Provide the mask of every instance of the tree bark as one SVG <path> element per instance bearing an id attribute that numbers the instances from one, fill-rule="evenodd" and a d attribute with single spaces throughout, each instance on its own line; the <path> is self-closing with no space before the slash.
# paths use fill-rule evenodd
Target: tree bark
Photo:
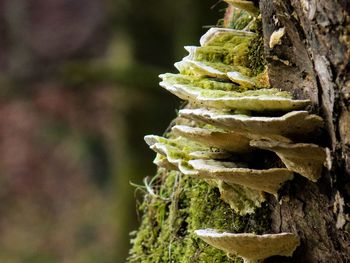
<path id="1" fill-rule="evenodd" d="M 350 91 L 349 34 L 350 30 L 349 3 L 345 1 L 305 0 L 300 1 L 292 0 L 260 0 L 260 8 L 263 22 L 264 48 L 269 70 L 269 75 L 272 86 L 292 91 L 298 98 L 309 98 L 313 101 L 311 110 L 324 118 L 325 124 L 325 134 L 314 141 L 330 149 L 329 167 L 317 184 L 311 182 L 299 177 L 291 183 L 279 203 L 271 198 L 270 205 L 272 212 L 272 232 L 290 231 L 299 233 L 302 243 L 294 255 L 292 262 L 350 262 L 350 244 L 349 225 L 345 219 L 349 206 L 350 157 L 349 153 L 350 133 L 350 123 L 349 100 Z M 269 43 L 271 34 L 276 30 L 285 27 L 285 34 L 280 45 L 270 48 Z"/>

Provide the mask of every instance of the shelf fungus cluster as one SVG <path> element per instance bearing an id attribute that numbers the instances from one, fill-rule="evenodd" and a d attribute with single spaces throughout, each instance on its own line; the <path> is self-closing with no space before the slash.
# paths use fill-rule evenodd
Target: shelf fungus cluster
<path id="1" fill-rule="evenodd" d="M 170 133 L 165 137 L 151 135 L 144 137 L 147 143 L 157 154 L 155 164 L 166 169 L 177 170 L 186 175 L 202 179 L 218 187 L 222 198 L 237 213 L 243 215 L 251 213 L 264 202 L 266 194 L 278 195 L 278 191 L 285 182 L 293 179 L 294 172 L 315 182 L 319 179 L 327 155 L 324 149 L 314 144 L 308 143 L 323 126 L 323 121 L 319 116 L 311 114 L 305 110 L 311 101 L 295 99 L 291 93 L 270 86 L 266 69 L 256 73 L 250 66 L 248 54 L 250 46 L 257 36 L 254 32 L 224 28 L 212 28 L 200 38 L 200 46 L 185 47 L 189 54 L 174 66 L 180 71 L 176 74 L 167 73 L 160 75 L 160 85 L 181 99 L 187 101 L 187 106 L 179 111 L 179 116 Z M 218 233 L 211 230 L 199 230 L 195 233 L 208 243 L 227 252 L 241 255 L 248 262 L 255 262 L 273 255 L 290 256 L 299 243 L 299 238 L 293 234 L 287 233 L 266 235 Z M 256 14 L 256 10 L 250 1 L 229 1 L 237 6 L 246 8 L 249 13 Z M 276 159 L 276 168 L 258 159 L 264 153 Z"/>

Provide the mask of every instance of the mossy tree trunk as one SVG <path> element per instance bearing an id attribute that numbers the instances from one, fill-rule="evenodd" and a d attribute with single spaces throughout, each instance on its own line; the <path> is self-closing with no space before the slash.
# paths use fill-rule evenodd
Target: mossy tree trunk
<path id="1" fill-rule="evenodd" d="M 313 140 L 329 150 L 328 167 L 318 182 L 314 183 L 298 175 L 280 191 L 278 200 L 271 196 L 266 205 L 252 215 L 242 216 L 237 215 L 224 203 L 220 201 L 217 189 L 206 184 L 174 172 L 161 171 L 157 177 L 157 196 L 147 195 L 143 207 L 144 216 L 141 226 L 133 242 L 131 253 L 130 262 L 241 262 L 236 258 L 229 258 L 218 250 L 210 248 L 193 235 L 193 230 L 206 227 L 223 229 L 234 232 L 276 233 L 285 232 L 297 233 L 301 239 L 301 244 L 295 252 L 292 258 L 279 257 L 269 258 L 266 262 L 350 262 L 350 224 L 349 220 L 350 168 L 349 146 L 350 142 L 350 114 L 349 110 L 350 78 L 350 23 L 349 10 L 350 4 L 345 1 L 309 0 L 260 0 L 259 5 L 261 13 L 265 56 L 269 70 L 269 76 L 272 86 L 290 91 L 299 99 L 310 98 L 313 104 L 308 110 L 323 117 L 326 125 L 323 135 Z M 270 49 L 270 35 L 283 26 L 286 31 L 279 44 Z"/>

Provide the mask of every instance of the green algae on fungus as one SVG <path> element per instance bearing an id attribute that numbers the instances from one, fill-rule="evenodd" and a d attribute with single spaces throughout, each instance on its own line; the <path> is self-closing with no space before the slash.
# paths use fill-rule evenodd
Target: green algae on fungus
<path id="1" fill-rule="evenodd" d="M 185 46 L 185 49 L 189 52 L 188 59 L 193 59 L 195 60 L 215 63 L 222 63 L 227 65 L 231 65 L 248 66 L 249 64 L 247 60 L 248 51 L 248 47 L 250 42 L 246 41 L 237 45 L 232 47 L 218 46 L 206 46 L 202 47 L 190 46 Z"/>
<path id="2" fill-rule="evenodd" d="M 175 167 L 182 173 L 187 175 L 198 176 L 197 170 L 194 170 L 192 166 L 188 164 L 189 160 L 195 159 L 196 155 L 192 153 L 201 152 L 201 159 L 222 159 L 222 158 L 226 159 L 228 156 L 225 152 L 207 147 L 201 145 L 194 142 L 181 137 L 174 139 L 169 139 L 153 135 L 145 136 L 145 141 L 149 144 L 150 148 L 167 159 L 167 163 L 161 162 L 162 167 L 165 163 L 170 169 L 171 166 L 166 164 L 169 163 Z M 157 156 L 157 162 L 161 161 Z"/>
<path id="3" fill-rule="evenodd" d="M 292 95 L 286 91 L 281 91 L 277 89 L 273 88 L 265 89 L 257 89 L 247 90 L 247 87 L 243 87 L 232 83 L 223 81 L 219 81 L 216 79 L 207 79 L 202 77 L 177 74 L 166 73 L 159 76 L 164 80 L 159 84 L 165 88 L 170 88 L 183 87 L 184 89 L 200 91 L 208 96 L 217 97 L 229 96 L 236 97 L 259 96 L 267 96 L 279 98 L 283 99 L 284 98 L 291 99 Z M 301 100 L 295 100 L 296 104 Z"/>
<path id="4" fill-rule="evenodd" d="M 209 148 L 200 147 L 189 140 L 179 137 L 176 139 L 168 139 L 152 135 L 150 136 L 146 136 L 145 139 L 150 146 L 150 148 L 166 158 L 166 161 L 157 156 L 155 162 L 160 164 L 160 167 L 179 171 L 185 175 L 192 176 L 196 178 L 203 179 L 210 183 L 214 181 L 220 186 L 220 178 L 216 178 L 199 169 L 195 169 L 191 163 L 192 161 L 196 162 L 205 160 L 220 159 L 225 159 L 229 157 L 225 152 L 218 152 Z M 232 192 L 227 188 L 221 187 L 222 192 L 221 195 L 224 201 L 229 203 L 232 209 L 241 214 L 252 213 L 255 207 L 260 205 L 264 200 L 263 195 L 256 191 L 243 186 L 237 186 L 230 176 L 228 180 L 231 185 Z M 225 164 L 231 167 L 242 167 L 236 169 L 244 176 L 254 170 L 242 168 L 246 166 L 241 163 L 235 163 L 231 162 Z M 235 180 L 240 184 L 241 180 Z M 200 155 L 200 159 L 198 159 L 198 152 Z M 236 173 L 234 173 L 232 177 L 235 177 Z M 239 191 L 240 196 L 236 195 Z"/>
<path id="5" fill-rule="evenodd" d="M 257 190 L 262 191 L 276 195 L 281 184 L 287 180 L 293 179 L 293 172 L 283 168 L 277 168 L 265 170 L 254 170 L 247 168 L 241 164 L 230 162 L 221 162 L 211 160 L 213 159 L 219 159 L 220 157 L 227 158 L 227 155 L 215 152 L 211 152 L 210 148 L 201 150 L 202 159 L 196 160 L 190 153 L 198 150 L 188 146 L 183 147 L 181 144 L 175 146 L 171 143 L 177 140 L 168 140 L 168 142 L 154 143 L 150 148 L 160 154 L 164 155 L 170 163 L 177 167 L 183 174 L 195 176 L 204 179 L 216 179 L 221 180 L 227 183 L 232 183 L 242 185 Z"/>
<path id="6" fill-rule="evenodd" d="M 160 154 L 157 154 L 156 157 L 153 162 L 156 165 L 161 168 L 165 168 L 167 170 L 178 170 L 176 165 L 173 164 L 169 162 L 165 156 Z"/>
<path id="7" fill-rule="evenodd" d="M 213 27 L 208 30 L 200 39 L 200 45 L 203 46 L 221 46 L 232 47 L 240 44 L 250 38 L 253 38 L 255 35 L 255 33 L 247 31 L 231 29 L 227 28 L 217 28 Z"/>
<path id="8" fill-rule="evenodd" d="M 209 46 L 201 47 L 189 46 L 185 46 L 185 49 L 190 53 L 187 58 L 202 61 L 215 63 L 219 62 L 228 65 L 234 65 L 245 66 L 246 62 L 247 62 L 246 57 L 248 53 L 248 44 L 242 43 L 232 48 L 228 48 L 216 46 Z"/>
<path id="9" fill-rule="evenodd" d="M 181 74 L 177 74 L 168 73 L 164 74 L 161 74 L 159 77 L 163 79 L 163 81 L 170 85 L 172 84 L 176 84 L 192 86 L 200 88 L 213 90 L 232 91 L 239 91 L 240 87 L 237 85 L 227 81 L 213 78 L 205 78 L 202 76 L 193 76 Z"/>
<path id="10" fill-rule="evenodd" d="M 164 88 L 181 99 L 189 101 L 192 104 L 198 107 L 207 107 L 219 109 L 239 110 L 258 111 L 285 111 L 305 108 L 311 102 L 308 100 L 294 100 L 289 92 L 281 91 L 272 88 L 268 89 L 249 90 L 241 92 L 232 91 L 215 90 L 191 86 L 193 85 L 175 84 L 174 84 L 165 80 L 159 84 Z"/>
<path id="11" fill-rule="evenodd" d="M 291 99 L 291 94 L 287 92 L 283 91 L 279 91 L 278 89 L 269 89 L 249 90 L 241 92 L 230 91 L 210 90 L 202 90 L 196 87 L 187 87 L 181 86 L 190 90 L 198 91 L 202 97 L 209 99 L 210 98 L 225 98 L 234 100 L 236 98 L 249 98 L 250 101 L 256 97 L 256 99 L 266 100 Z M 252 110 L 256 110 L 257 107 L 252 107 L 242 106 L 238 107 L 242 109 Z M 238 108 L 237 105 L 236 107 L 231 108 Z M 268 108 L 268 106 L 265 107 Z"/>
<path id="12" fill-rule="evenodd" d="M 186 176 L 174 171 L 170 172 L 160 169 L 159 172 L 161 179 L 159 184 L 156 188 L 156 194 L 161 191 L 164 196 L 170 197 L 168 202 L 149 194 L 145 195 L 143 204 L 139 207 L 143 214 L 141 226 L 138 231 L 134 233 L 128 262 L 136 263 L 152 263 L 157 262 L 161 263 L 176 262 L 212 262 L 235 263 L 242 262 L 241 259 L 234 257 L 227 257 L 226 253 L 209 246 L 198 238 L 194 233 L 195 229 L 208 228 L 212 228 L 229 231 L 235 233 L 246 231 L 259 234 L 265 233 L 269 231 L 269 211 L 266 204 L 257 209 L 255 214 L 241 216 L 233 212 L 227 204 L 220 200 L 220 195 L 218 189 L 199 180 Z"/>
<path id="13" fill-rule="evenodd" d="M 226 79 L 228 79 L 227 73 L 233 71 L 238 72 L 246 76 L 250 76 L 251 75 L 251 71 L 247 68 L 242 66 L 234 65 L 229 65 L 219 62 L 209 62 L 201 61 L 189 60 L 188 58 L 184 58 L 183 60 L 184 62 L 189 64 L 190 65 L 194 75 L 197 75 L 207 77 Z"/>
<path id="14" fill-rule="evenodd" d="M 157 144 L 169 146 L 173 151 L 181 151 L 183 154 L 176 154 L 181 157 L 187 160 L 190 159 L 191 153 L 196 152 L 200 152 L 208 154 L 205 159 L 210 159 L 214 157 L 218 158 L 218 159 L 227 157 L 226 153 L 216 148 L 210 148 L 204 145 L 198 143 L 194 141 L 189 140 L 183 137 L 169 138 L 165 138 L 160 136 L 150 135 L 145 136 L 145 140 L 150 147 L 151 147 Z"/>

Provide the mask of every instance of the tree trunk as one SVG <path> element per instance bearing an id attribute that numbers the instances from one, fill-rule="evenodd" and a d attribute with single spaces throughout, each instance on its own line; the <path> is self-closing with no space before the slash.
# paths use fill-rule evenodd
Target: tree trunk
<path id="1" fill-rule="evenodd" d="M 324 118 L 326 126 L 326 135 L 318 139 L 320 143 L 329 148 L 330 152 L 330 170 L 325 172 L 317 184 L 311 182 L 300 177 L 296 179 L 290 187 L 287 201 L 277 202 L 271 199 L 272 219 L 272 232 L 290 231 L 299 233 L 302 239 L 302 245 L 295 254 L 295 262 L 348 262 L 350 258 L 350 247 L 349 224 L 344 221 L 345 213 L 349 212 L 349 198 L 350 161 L 349 157 L 350 129 L 349 95 L 350 90 L 349 35 L 350 30 L 349 3 L 345 1 L 307 0 L 299 1 L 271 0 L 260 0 L 260 6 L 263 23 L 264 47 L 269 70 L 270 81 L 273 86 L 293 91 L 300 98 L 311 98 L 313 105 L 312 110 Z M 281 44 L 271 49 L 269 45 L 270 36 L 276 29 L 284 27 L 286 32 Z"/>
<path id="2" fill-rule="evenodd" d="M 260 0 L 259 6 L 261 14 L 265 55 L 271 86 L 292 92 L 299 99 L 309 98 L 313 103 L 308 110 L 323 117 L 325 124 L 323 135 L 313 138 L 314 142 L 328 149 L 327 167 L 316 184 L 298 175 L 280 191 L 278 200 L 271 196 L 268 200 L 267 205 L 257 210 L 255 214 L 246 216 L 238 216 L 224 203 L 217 200 L 219 196 L 217 190 L 198 181 L 173 172 L 159 171 L 158 176 L 157 192 L 163 196 L 146 195 L 144 203 L 142 207 L 144 214 L 141 226 L 133 240 L 133 246 L 129 260 L 135 262 L 241 262 L 236 258 L 229 258 L 216 250 L 212 250 L 193 235 L 193 230 L 199 227 L 219 228 L 234 232 L 274 233 L 287 232 L 297 233 L 301 239 L 301 244 L 291 258 L 281 257 L 269 258 L 266 262 L 350 262 L 350 225 L 349 218 L 350 198 L 350 158 L 349 154 L 350 138 L 350 114 L 349 110 L 350 84 L 350 23 L 349 10 L 350 4 L 345 1 L 307 0 Z M 284 27 L 285 33 L 277 45 L 270 45 L 270 38 L 273 32 Z"/>

